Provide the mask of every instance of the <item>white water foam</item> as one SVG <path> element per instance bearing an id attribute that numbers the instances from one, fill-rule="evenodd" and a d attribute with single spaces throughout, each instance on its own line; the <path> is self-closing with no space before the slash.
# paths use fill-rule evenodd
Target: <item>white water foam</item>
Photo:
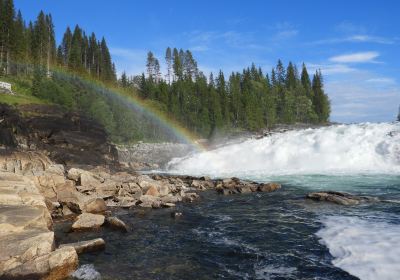
<path id="1" fill-rule="evenodd" d="M 334 257 L 333 264 L 338 267 L 363 280 L 398 280 L 400 276 L 400 225 L 385 223 L 387 222 L 365 220 L 357 217 L 334 216 L 330 216 L 323 219 L 324 228 L 317 232 L 317 236 L 321 237 L 321 243 L 327 246 L 332 256 Z"/>
<path id="2" fill-rule="evenodd" d="M 209 175 L 217 177 L 228 176 L 237 176 L 241 177 L 297 174 L 330 174 L 334 173 L 357 174 L 369 173 L 400 174 L 400 123 L 365 123 L 361 124 L 337 125 L 315 129 L 295 130 L 277 134 L 257 140 L 253 139 L 241 143 L 226 146 L 210 151 L 195 154 L 185 158 L 171 160 L 169 170 L 176 173 L 195 175 Z"/>
<path id="3" fill-rule="evenodd" d="M 71 276 L 77 279 L 88 280 L 99 280 L 101 279 L 101 275 L 100 274 L 95 268 L 93 264 L 86 264 L 81 266 L 71 275 Z"/>

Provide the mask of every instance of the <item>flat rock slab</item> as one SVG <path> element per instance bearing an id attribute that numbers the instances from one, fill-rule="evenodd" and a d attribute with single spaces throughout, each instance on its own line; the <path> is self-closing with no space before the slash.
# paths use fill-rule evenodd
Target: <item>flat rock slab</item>
<path id="1" fill-rule="evenodd" d="M 72 228 L 74 230 L 83 230 L 94 229 L 99 227 L 103 225 L 105 221 L 105 217 L 102 215 L 87 213 L 83 213 L 77 217 L 77 220 L 73 223 Z"/>
<path id="2" fill-rule="evenodd" d="M 96 239 L 72 243 L 64 244 L 60 245 L 59 248 L 67 247 L 70 246 L 76 249 L 77 254 L 79 254 L 96 251 L 105 249 L 105 241 L 101 238 L 96 238 Z"/>
<path id="3" fill-rule="evenodd" d="M 361 203 L 370 202 L 377 202 L 380 200 L 378 199 L 373 197 L 363 196 L 357 196 L 349 193 L 343 192 L 331 191 L 328 191 L 324 192 L 315 192 L 311 193 L 306 196 L 307 199 L 311 199 L 317 201 L 323 201 L 335 203 L 341 205 L 349 206 L 352 205 L 357 205 Z"/>
<path id="4" fill-rule="evenodd" d="M 28 261 L 39 256 L 50 253 L 53 249 L 54 239 L 54 233 L 50 231 L 45 231 L 36 229 L 34 230 L 27 230 L 20 232 L 14 233 L 7 235 L 0 236 L 0 268 L 10 266 L 13 261 L 18 262 L 23 262 Z"/>
<path id="5" fill-rule="evenodd" d="M 18 206 L 12 205 L 10 206 L 0 206 L 0 233 L 5 235 L 10 234 L 16 232 L 20 232 L 27 229 L 31 228 L 46 229 L 50 229 L 52 222 L 48 212 L 47 208 L 43 207 L 23 206 Z"/>

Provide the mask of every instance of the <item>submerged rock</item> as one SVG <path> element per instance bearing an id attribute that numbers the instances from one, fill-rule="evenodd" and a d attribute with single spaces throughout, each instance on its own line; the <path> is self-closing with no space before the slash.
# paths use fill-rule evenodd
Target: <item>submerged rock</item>
<path id="1" fill-rule="evenodd" d="M 217 183 L 216 190 L 218 193 L 226 195 L 243 193 L 260 192 L 271 192 L 280 189 L 281 185 L 277 183 L 260 183 L 241 180 L 238 178 L 232 177 L 234 178 L 229 178 L 221 180 Z"/>
<path id="2" fill-rule="evenodd" d="M 325 201 L 347 206 L 352 205 L 357 205 L 361 203 L 368 202 L 376 202 L 380 200 L 378 199 L 373 197 L 363 196 L 357 196 L 349 193 L 343 192 L 331 191 L 328 191 L 324 192 L 315 192 L 311 193 L 306 196 L 307 199 L 311 199 L 317 201 Z"/>
<path id="3" fill-rule="evenodd" d="M 281 188 L 281 185 L 277 183 L 268 183 L 264 184 L 260 184 L 258 188 L 258 191 L 263 192 L 271 192 L 277 190 Z"/>
<path id="4" fill-rule="evenodd" d="M 128 231 L 128 227 L 127 226 L 123 221 L 116 217 L 107 217 L 106 220 L 106 225 L 119 230 L 126 232 Z"/>
<path id="5" fill-rule="evenodd" d="M 184 214 L 181 212 L 171 212 L 171 217 L 174 218 L 178 218 L 182 216 Z"/>
<path id="6" fill-rule="evenodd" d="M 69 247 L 67 246 L 73 247 L 76 251 L 77 254 L 79 254 L 96 251 L 105 249 L 105 241 L 101 238 L 97 238 L 91 240 L 76 242 L 74 243 L 62 244 L 58 247 L 60 248 Z"/>
<path id="7" fill-rule="evenodd" d="M 83 230 L 94 229 L 99 227 L 103 225 L 105 221 L 105 217 L 102 215 L 87 213 L 83 213 L 77 217 L 77 220 L 73 223 L 72 228 L 72 230 Z"/>

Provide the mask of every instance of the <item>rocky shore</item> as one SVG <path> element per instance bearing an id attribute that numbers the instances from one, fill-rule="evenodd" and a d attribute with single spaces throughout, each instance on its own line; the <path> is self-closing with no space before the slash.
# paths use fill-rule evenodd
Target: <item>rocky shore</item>
<path id="1" fill-rule="evenodd" d="M 105 243 L 103 239 L 88 240 L 72 244 L 56 244 L 52 225 L 59 219 L 67 218 L 73 220 L 71 231 L 92 230 L 102 226 L 107 226 L 123 232 L 129 230 L 124 222 L 112 216 L 112 208 L 117 207 L 129 208 L 136 207 L 156 208 L 173 207 L 180 202 L 189 203 L 199 198 L 200 191 L 211 190 L 227 195 L 231 194 L 255 192 L 270 192 L 280 188 L 279 184 L 261 184 L 232 178 L 221 180 L 215 180 L 205 177 L 198 178 L 189 176 L 147 175 L 124 171 L 115 171 L 102 167 L 82 169 L 73 167 L 68 169 L 63 165 L 55 163 L 42 153 L 35 151 L 14 151 L 12 152 L 3 152 L 0 158 L 0 249 L 0 279 L 63 279 L 76 269 L 78 262 L 77 254 L 104 248 Z"/>
<path id="2" fill-rule="evenodd" d="M 271 192 L 282 188 L 278 183 L 260 183 L 242 180 L 236 178 L 214 179 L 206 177 L 179 176 L 163 174 L 144 174 L 137 171 L 144 168 L 156 168 L 175 156 L 181 156 L 190 151 L 189 147 L 173 144 L 139 144 L 134 147 L 118 147 L 109 143 L 104 129 L 93 121 L 79 114 L 64 113 L 61 108 L 33 106 L 16 109 L 0 104 L 0 279 L 64 279 L 78 268 L 78 254 L 100 250 L 108 245 L 103 239 L 83 240 L 68 244 L 58 244 L 53 228 L 53 224 L 66 219 L 72 221 L 71 231 L 86 231 L 95 230 L 100 227 L 108 227 L 123 234 L 131 229 L 121 220 L 113 215 L 115 208 L 173 208 L 179 203 L 192 203 L 201 198 L 202 191 L 209 191 L 224 195 L 235 195 L 256 192 Z M 316 201 L 325 201 L 348 205 L 374 201 L 373 199 L 335 192 L 311 193 L 307 198 Z M 177 218 L 183 213 L 171 211 L 171 217 Z"/>

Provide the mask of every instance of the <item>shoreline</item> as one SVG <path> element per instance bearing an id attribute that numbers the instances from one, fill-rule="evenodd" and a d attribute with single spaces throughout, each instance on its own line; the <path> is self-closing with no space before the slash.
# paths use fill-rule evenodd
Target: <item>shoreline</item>
<path id="1" fill-rule="evenodd" d="M 279 184 L 263 184 L 231 178 L 222 180 L 215 180 L 205 177 L 153 175 L 149 176 L 136 173 L 123 171 L 111 172 L 99 166 L 90 170 L 75 168 L 67 168 L 50 160 L 47 156 L 39 152 L 16 151 L 0 155 L 0 210 L 5 218 L 0 224 L 0 247 L 9 249 L 0 253 L 0 279 L 18 279 L 25 276 L 31 279 L 63 279 L 72 273 L 78 266 L 78 253 L 104 248 L 104 241 L 89 240 L 87 244 L 63 244 L 56 248 L 55 240 L 57 239 L 53 231 L 53 224 L 63 219 L 74 220 L 71 231 L 90 231 L 103 226 L 129 231 L 124 222 L 112 216 L 112 208 L 126 208 L 139 207 L 155 209 L 164 207 L 173 208 L 179 203 L 189 203 L 199 198 L 199 191 L 212 190 L 226 195 L 231 194 L 274 191 L 280 188 Z M 27 245 L 17 250 L 17 245 L 22 242 Z M 38 247 L 46 246 L 46 250 L 37 251 Z M 17 188 L 9 189 L 8 185 L 21 186 Z M 31 250 L 37 253 L 27 255 Z M 60 259 L 58 263 L 54 263 L 55 258 Z M 18 219 L 15 218 L 16 213 L 20 213 Z M 10 239 L 17 239 L 10 244 Z M 173 212 L 178 216 L 182 214 Z"/>

